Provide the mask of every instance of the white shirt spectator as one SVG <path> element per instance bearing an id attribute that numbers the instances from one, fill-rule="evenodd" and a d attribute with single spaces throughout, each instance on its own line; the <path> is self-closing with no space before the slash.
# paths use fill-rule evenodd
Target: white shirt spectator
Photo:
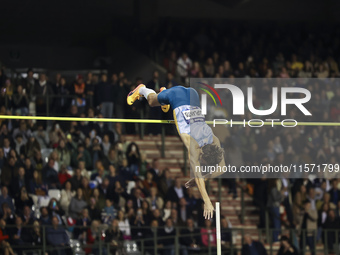
<path id="1" fill-rule="evenodd" d="M 130 227 L 129 222 L 126 218 L 124 221 L 119 221 L 118 224 L 119 229 L 123 234 L 123 235 L 127 236 L 131 236 L 131 231 Z"/>
<path id="2" fill-rule="evenodd" d="M 187 77 L 188 75 L 188 71 L 191 67 L 192 66 L 192 62 L 186 54 L 183 54 L 182 57 L 179 58 L 177 62 L 177 70 L 178 74 L 182 77 Z"/>
<path id="3" fill-rule="evenodd" d="M 41 147 L 41 149 L 48 148 L 49 144 L 49 137 L 48 132 L 47 132 L 44 130 L 37 130 L 33 132 L 33 135 L 39 143 Z"/>
<path id="4" fill-rule="evenodd" d="M 56 160 L 53 167 L 56 172 L 59 173 L 59 164 Z"/>
<path id="5" fill-rule="evenodd" d="M 327 220 L 327 212 L 322 212 L 321 216 L 322 216 L 321 222 L 322 224 L 326 222 L 325 221 Z"/>
<path id="6" fill-rule="evenodd" d="M 288 189 L 287 190 L 287 191 L 284 192 L 284 196 L 286 197 L 290 194 L 288 193 L 289 183 L 287 179 L 283 178 L 282 181 L 283 187 Z"/>
<path id="7" fill-rule="evenodd" d="M 166 207 L 163 211 L 163 219 L 162 217 L 163 221 L 167 221 L 165 220 L 170 217 L 171 213 L 171 209 L 166 209 Z"/>
<path id="8" fill-rule="evenodd" d="M 179 199 L 182 199 L 180 198 L 184 197 L 183 190 L 181 186 L 180 188 L 174 187 L 175 192 L 176 192 Z"/>
<path id="9" fill-rule="evenodd" d="M 309 200 L 311 204 L 311 208 L 312 210 L 316 210 L 316 201 L 314 197 L 314 199 L 308 196 L 308 200 Z"/>
<path id="10" fill-rule="evenodd" d="M 61 193 L 60 204 L 61 208 L 66 212 L 68 212 L 69 205 L 71 201 L 71 200 L 75 195 L 75 191 L 72 191 L 63 189 L 62 191 L 61 189 Z"/>
<path id="11" fill-rule="evenodd" d="M 6 147 L 8 148 L 4 147 L 3 146 L 4 156 L 7 158 L 11 149 L 11 147 Z"/>

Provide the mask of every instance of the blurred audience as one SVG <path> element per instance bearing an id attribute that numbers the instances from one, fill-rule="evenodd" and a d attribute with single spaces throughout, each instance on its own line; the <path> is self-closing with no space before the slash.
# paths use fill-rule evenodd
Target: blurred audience
<path id="1" fill-rule="evenodd" d="M 60 224 L 65 225 L 65 219 L 74 218 L 80 240 L 89 244 L 97 243 L 101 239 L 109 244 L 111 252 L 120 249 L 122 241 L 153 235 L 156 226 L 160 228 L 159 234 L 169 237 L 156 245 L 166 247 L 164 254 L 174 252 L 171 236 L 177 226 L 186 226 L 182 232 L 190 236 L 180 239 L 182 253 L 193 252 L 215 244 L 216 238 L 211 222 L 200 220 L 200 201 L 194 192 L 183 187 L 183 178 L 174 178 L 171 167 L 139 145 L 138 141 L 126 138 L 126 134 L 136 134 L 139 130 L 137 125 L 126 125 L 101 122 L 60 122 L 46 123 L 21 120 L 0 120 L 0 183 L 1 187 L 0 204 L 0 242 L 4 254 L 14 254 L 11 246 L 26 243 L 35 246 L 42 244 L 41 225 L 54 227 L 46 229 L 47 242 L 67 253 L 69 240 Z M 189 29 L 183 34 L 176 26 L 168 28 L 152 46 L 168 73 L 166 79 L 157 71 L 147 74 L 148 86 L 158 91 L 164 85 L 168 88 L 179 85 L 187 86 L 190 77 L 232 78 L 237 77 L 328 78 L 321 81 L 295 85 L 307 88 L 313 93 L 309 108 L 315 121 L 340 121 L 340 89 L 336 79 L 340 76 L 338 64 L 339 35 L 334 34 L 334 41 L 318 32 L 311 36 L 295 36 L 293 31 L 281 29 L 267 36 L 258 36 L 252 31 L 243 28 L 226 36 L 222 28 L 204 29 Z M 130 90 L 143 81 L 141 77 L 132 82 L 125 73 L 102 74 L 99 81 L 98 74 L 92 73 L 80 74 L 72 81 L 62 74 L 57 74 L 55 80 L 44 73 L 36 73 L 29 68 L 26 78 L 7 78 L 4 69 L 0 69 L 2 90 L 0 104 L 1 114 L 36 115 L 45 115 L 47 107 L 55 115 L 93 118 L 139 116 L 142 111 L 145 119 L 150 117 L 150 112 L 143 102 L 133 107 L 128 107 L 125 99 Z M 307 247 L 315 254 L 316 241 L 326 242 L 330 252 L 334 251 L 336 240 L 335 230 L 339 229 L 340 195 L 338 175 L 310 176 L 296 174 L 295 179 L 271 180 L 264 178 L 260 181 L 244 180 L 248 185 L 254 185 L 254 203 L 260 210 L 260 228 L 265 226 L 265 211 L 269 209 L 273 241 L 281 241 L 279 254 L 295 254 L 298 248 L 302 251 Z M 260 131 L 235 126 L 230 131 L 229 138 L 234 148 L 226 148 L 231 160 L 237 160 L 240 164 L 255 165 L 270 163 L 280 165 L 313 163 L 320 164 L 331 162 L 334 166 L 339 164 L 340 152 L 339 127 L 298 127 L 277 132 L 270 127 L 261 127 Z M 253 102 L 255 109 L 270 108 L 271 88 L 267 83 L 254 90 Z M 245 235 L 241 254 L 266 254 L 262 244 Z M 230 224 L 226 219 L 222 219 L 222 239 L 227 244 L 232 242 L 232 236 L 229 232 Z M 285 236 L 279 238 L 283 228 L 294 228 L 297 234 L 291 241 Z M 104 238 L 99 230 L 100 223 L 107 222 L 110 226 Z M 146 50 L 150 47 L 144 43 L 148 41 L 143 33 L 137 43 Z M 228 184 L 228 191 L 237 196 L 236 184 Z M 209 38 L 223 38 L 222 43 L 214 44 Z M 49 197 L 49 193 L 60 191 L 60 197 Z M 298 113 L 289 109 L 287 115 L 294 118 Z M 78 231 L 81 226 L 92 227 L 85 231 Z M 26 232 L 25 226 L 33 226 L 32 231 Z M 152 127 L 147 129 L 147 133 L 155 133 Z M 195 231 L 202 234 L 201 238 L 194 235 Z M 304 47 L 293 54 L 291 49 L 300 49 Z M 16 226 L 9 229 L 6 224 Z M 96 249 L 87 252 L 98 253 Z"/>

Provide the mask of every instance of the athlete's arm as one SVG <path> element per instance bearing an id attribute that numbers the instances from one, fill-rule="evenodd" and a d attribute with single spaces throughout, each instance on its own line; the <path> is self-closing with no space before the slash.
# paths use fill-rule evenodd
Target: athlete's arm
<path id="1" fill-rule="evenodd" d="M 224 174 L 224 172 L 222 171 L 217 171 L 215 172 L 208 177 L 211 178 L 215 178 L 219 176 L 220 175 Z M 212 144 L 216 145 L 220 147 L 221 147 L 219 139 L 214 135 L 213 136 L 213 142 Z M 222 159 L 219 163 L 219 165 L 221 168 L 222 169 L 225 165 L 224 155 L 222 155 Z"/>
<path id="2" fill-rule="evenodd" d="M 195 178 L 194 178 L 199 191 L 201 195 L 204 202 L 204 216 L 207 220 L 213 217 L 214 208 L 206 190 L 204 177 L 203 179 L 200 171 L 196 171 L 196 166 L 200 166 L 199 158 L 201 151 L 197 142 L 193 139 L 192 139 L 190 135 L 186 134 L 181 134 L 182 139 L 189 152 L 189 157 L 190 167 L 194 174 Z"/>
<path id="3" fill-rule="evenodd" d="M 196 171 L 195 167 L 200 165 L 199 160 L 197 156 L 197 153 L 199 156 L 200 150 L 191 149 L 192 152 L 190 158 L 189 156 L 190 166 L 191 168 L 194 173 L 195 179 L 196 184 L 204 202 L 204 213 L 203 215 L 205 219 L 209 219 L 213 218 L 214 207 L 213 206 L 206 190 L 205 184 L 205 180 L 202 176 L 200 171 Z"/>

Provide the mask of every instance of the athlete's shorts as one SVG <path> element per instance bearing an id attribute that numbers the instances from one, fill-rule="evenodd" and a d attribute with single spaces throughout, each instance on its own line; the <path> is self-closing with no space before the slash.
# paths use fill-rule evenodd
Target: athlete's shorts
<path id="1" fill-rule="evenodd" d="M 183 105 L 174 109 L 174 117 L 178 131 L 181 135 L 182 133 L 188 134 L 196 140 L 200 147 L 213 143 L 213 134 L 212 130 L 205 122 L 205 118 L 202 114 L 200 108 L 196 106 Z"/>

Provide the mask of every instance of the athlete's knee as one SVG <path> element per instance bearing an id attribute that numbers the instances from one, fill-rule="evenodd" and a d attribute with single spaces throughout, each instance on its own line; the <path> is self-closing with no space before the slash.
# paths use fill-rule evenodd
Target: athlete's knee
<path id="1" fill-rule="evenodd" d="M 150 96 L 149 95 L 148 102 L 149 106 L 153 107 L 154 105 L 154 98 Z"/>
<path id="2" fill-rule="evenodd" d="M 149 106 L 153 107 L 158 105 L 157 95 L 155 94 L 150 94 L 148 97 L 147 101 L 148 101 Z"/>

